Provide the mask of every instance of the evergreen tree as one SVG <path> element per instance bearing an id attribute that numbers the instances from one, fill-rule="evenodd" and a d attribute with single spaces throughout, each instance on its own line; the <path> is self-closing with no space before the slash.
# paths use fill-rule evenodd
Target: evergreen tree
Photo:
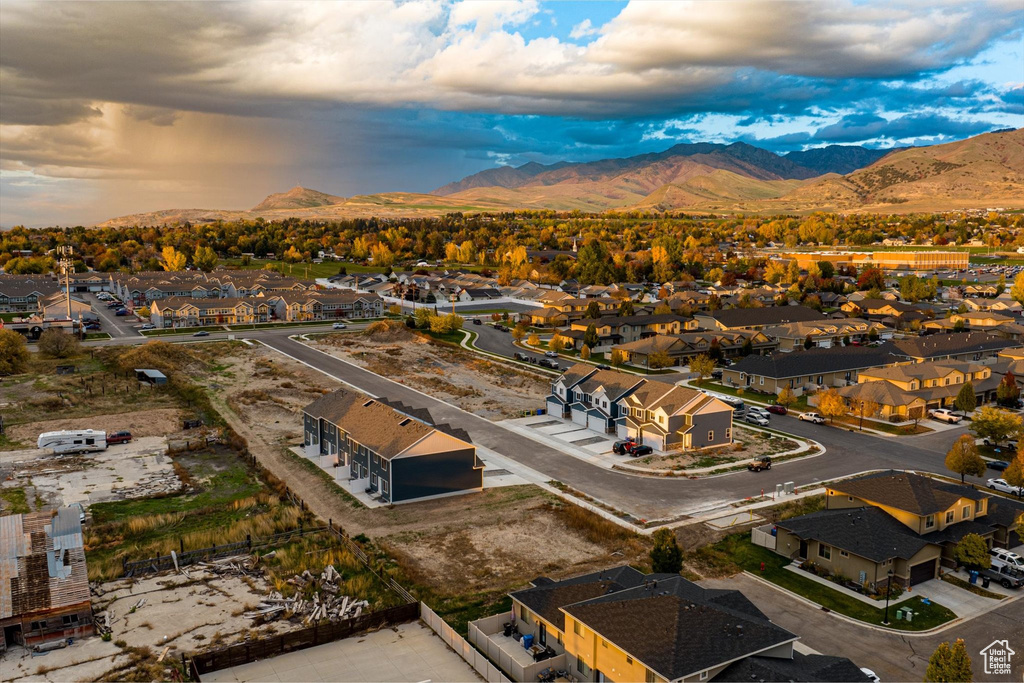
<path id="1" fill-rule="evenodd" d="M 682 568 L 682 551 L 679 547 L 674 533 L 671 529 L 663 528 L 656 531 L 653 535 L 654 546 L 650 552 L 653 573 L 659 573 L 678 574 Z"/>

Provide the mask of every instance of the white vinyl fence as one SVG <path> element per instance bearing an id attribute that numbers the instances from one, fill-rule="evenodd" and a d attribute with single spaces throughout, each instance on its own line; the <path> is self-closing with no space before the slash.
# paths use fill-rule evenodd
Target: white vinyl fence
<path id="1" fill-rule="evenodd" d="M 510 679 L 505 676 L 485 655 L 476 649 L 425 604 L 420 602 L 421 620 L 431 628 L 436 634 L 471 666 L 489 683 L 511 683 Z"/>

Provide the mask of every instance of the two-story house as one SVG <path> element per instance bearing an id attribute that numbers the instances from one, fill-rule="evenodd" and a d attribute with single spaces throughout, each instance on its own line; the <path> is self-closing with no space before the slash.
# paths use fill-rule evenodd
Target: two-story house
<path id="1" fill-rule="evenodd" d="M 886 419 L 892 416 L 905 417 L 910 415 L 908 407 L 919 404 L 926 410 L 952 406 L 963 385 L 970 382 L 979 404 L 993 400 L 1002 377 L 994 373 L 991 365 L 961 361 L 928 361 L 920 363 L 902 364 L 884 368 L 871 368 L 860 371 L 857 385 L 841 389 L 840 393 L 854 403 L 868 392 L 878 393 L 872 385 L 880 382 L 886 383 L 899 390 L 898 392 L 889 391 L 886 404 L 881 404 L 881 416 Z"/>
<path id="2" fill-rule="evenodd" d="M 343 468 L 339 476 L 351 481 L 356 488 L 364 488 L 388 503 L 399 503 L 483 490 L 483 463 L 477 458 L 476 447 L 456 430 L 430 423 L 429 414 L 413 416 L 414 410 L 404 411 L 381 399 L 374 399 L 342 389 L 322 396 L 303 409 L 304 450 L 309 458 L 330 457 L 335 467 Z"/>
<path id="3" fill-rule="evenodd" d="M 639 443 L 651 446 L 660 451 L 676 448 L 687 450 L 732 444 L 733 408 L 721 400 L 692 389 L 662 382 L 647 380 L 619 402 L 623 415 L 619 422 L 617 432 L 620 438 L 632 437 Z"/>
<path id="4" fill-rule="evenodd" d="M 821 321 L 827 318 L 822 313 L 806 306 L 789 305 L 785 306 L 772 306 L 756 308 L 733 308 L 717 310 L 712 312 L 695 314 L 695 318 L 699 326 L 704 329 L 728 331 L 740 329 L 757 330 L 797 322 Z"/>
<path id="5" fill-rule="evenodd" d="M 150 321 L 158 328 L 265 323 L 275 318 L 276 302 L 274 298 L 206 298 L 196 299 L 174 297 L 166 299 L 157 299 L 150 304 Z"/>
<path id="6" fill-rule="evenodd" d="M 873 368 L 884 367 L 895 364 L 898 359 L 890 354 L 889 343 L 879 347 L 846 347 L 840 352 L 825 348 L 800 349 L 787 353 L 776 353 L 769 355 L 750 355 L 723 370 L 723 381 L 728 384 L 763 393 L 779 394 L 786 386 L 799 395 L 806 392 L 812 393 L 824 387 L 839 387 L 857 383 L 859 372 Z"/>
<path id="7" fill-rule="evenodd" d="M 887 340 L 892 338 L 893 330 L 876 321 L 870 321 L 858 318 L 820 320 L 818 321 L 798 322 L 764 328 L 763 333 L 777 340 L 779 351 L 789 351 L 799 348 L 804 348 L 809 338 L 812 346 L 824 348 L 841 347 L 847 344 L 867 342 L 872 339 Z"/>
<path id="8" fill-rule="evenodd" d="M 610 370 L 599 370 L 572 387 L 572 401 L 569 406 L 572 422 L 598 432 L 612 434 L 616 433 L 616 425 L 622 414 L 621 401 L 637 388 L 644 383 L 644 379 L 632 374 Z"/>
<path id="9" fill-rule="evenodd" d="M 645 681 L 653 683 L 684 681 L 866 681 L 866 676 L 848 659 L 823 655 L 805 655 L 793 647 L 799 637 L 773 623 L 739 591 L 707 589 L 674 574 L 644 574 L 626 565 L 558 581 L 540 576 L 527 588 L 510 594 L 513 610 L 469 623 L 469 640 L 506 668 L 506 672 L 515 681 L 536 680 L 536 673 L 545 668 L 564 669 L 576 681 Z M 511 634 L 505 635 L 514 626 L 516 632 L 533 636 L 534 648 L 549 658 L 535 662 Z"/>
<path id="10" fill-rule="evenodd" d="M 650 315 L 608 316 L 596 319 L 586 318 L 571 322 L 570 329 L 560 334 L 574 340 L 580 347 L 587 329 L 593 326 L 597 334 L 599 342 L 591 351 L 602 353 L 611 350 L 613 346 L 636 341 L 657 335 L 668 335 L 679 334 L 682 330 L 696 330 L 696 321 L 671 314 Z"/>
<path id="11" fill-rule="evenodd" d="M 885 587 L 891 569 L 894 581 L 904 587 L 937 578 L 940 566 L 954 567 L 953 548 L 968 533 L 979 534 L 990 546 L 1018 543 L 1017 529 L 1024 518 L 1024 504 L 990 495 L 983 490 L 906 472 L 886 471 L 835 483 L 826 487 L 826 510 L 776 523 L 775 552 L 794 559 L 813 562 L 859 583 Z"/>

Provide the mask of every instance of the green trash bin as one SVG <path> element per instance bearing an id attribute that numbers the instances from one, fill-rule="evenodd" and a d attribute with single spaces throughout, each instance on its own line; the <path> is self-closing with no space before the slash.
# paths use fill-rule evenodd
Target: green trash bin
<path id="1" fill-rule="evenodd" d="M 898 620 L 902 620 L 903 618 L 903 610 L 904 609 L 900 608 L 896 610 L 896 619 Z"/>

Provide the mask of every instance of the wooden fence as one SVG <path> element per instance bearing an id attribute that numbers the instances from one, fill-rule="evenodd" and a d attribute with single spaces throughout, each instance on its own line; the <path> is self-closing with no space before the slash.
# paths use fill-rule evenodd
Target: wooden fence
<path id="1" fill-rule="evenodd" d="M 342 622 L 317 625 L 290 632 L 191 655 L 187 657 L 183 655 L 184 664 L 195 680 L 204 674 L 339 640 L 360 632 L 415 620 L 419 617 L 419 603 L 414 602 L 365 614 Z"/>

